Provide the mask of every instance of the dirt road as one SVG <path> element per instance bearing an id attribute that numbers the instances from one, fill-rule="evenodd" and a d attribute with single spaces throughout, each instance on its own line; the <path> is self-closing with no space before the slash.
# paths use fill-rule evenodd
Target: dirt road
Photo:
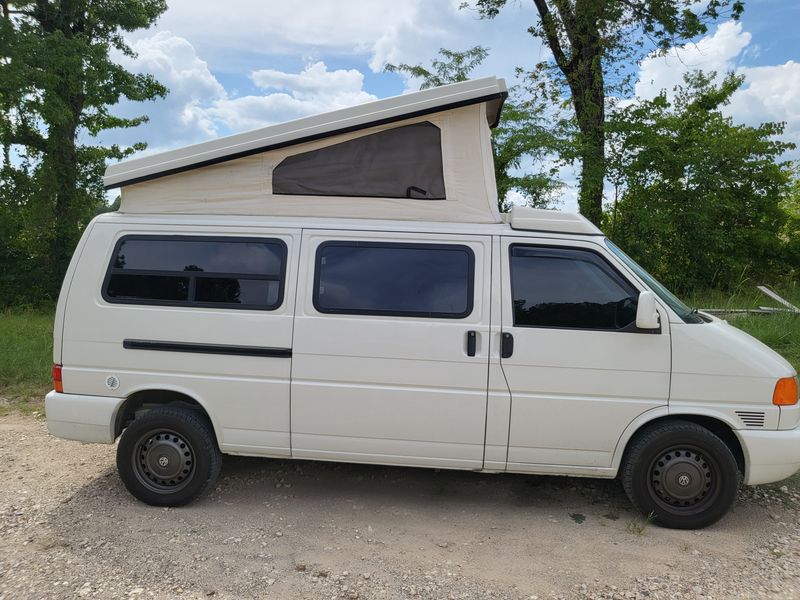
<path id="1" fill-rule="evenodd" d="M 616 481 L 503 475 L 226 457 L 219 483 L 212 493 L 184 509 L 158 509 L 139 504 L 125 491 L 115 472 L 113 447 L 66 442 L 48 436 L 44 423 L 25 416 L 0 417 L 0 598 L 310 598 L 314 599 L 477 598 L 800 598 L 800 495 L 791 490 L 750 489 L 742 493 L 734 513 L 710 529 L 694 532 L 662 530 L 637 518 Z"/>

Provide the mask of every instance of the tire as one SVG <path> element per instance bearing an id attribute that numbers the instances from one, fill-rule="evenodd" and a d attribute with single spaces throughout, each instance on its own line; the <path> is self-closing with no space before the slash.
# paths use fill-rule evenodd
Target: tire
<path id="1" fill-rule="evenodd" d="M 706 428 L 687 421 L 671 421 L 650 427 L 637 434 L 627 449 L 621 470 L 621 480 L 626 493 L 633 504 L 641 513 L 663 527 L 679 529 L 694 529 L 706 527 L 721 519 L 733 506 L 739 489 L 741 477 L 736 460 L 731 451 L 721 439 Z"/>
<path id="2" fill-rule="evenodd" d="M 190 409 L 166 406 L 150 410 L 134 420 L 124 431 L 117 449 L 117 468 L 124 485 L 133 496 L 145 503 L 156 506 L 179 506 L 187 503 L 204 493 L 217 480 L 222 460 L 211 425 L 204 416 Z"/>

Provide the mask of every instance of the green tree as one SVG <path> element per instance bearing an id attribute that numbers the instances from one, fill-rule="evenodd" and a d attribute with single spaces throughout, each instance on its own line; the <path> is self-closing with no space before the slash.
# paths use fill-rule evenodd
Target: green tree
<path id="1" fill-rule="evenodd" d="M 720 84 L 714 84 L 715 74 L 694 73 L 685 76 L 685 84 L 676 88 L 673 100 L 665 91 L 652 100 L 641 101 L 619 110 L 609 121 L 609 176 L 619 187 L 619 200 L 610 210 L 605 228 L 611 238 L 620 243 L 636 260 L 671 287 L 682 291 L 705 287 L 729 287 L 750 274 L 766 280 L 780 274 L 785 267 L 787 238 L 784 234 L 788 216 L 782 205 L 790 192 L 791 176 L 788 163 L 779 162 L 783 153 L 794 146 L 774 139 L 784 131 L 783 123 L 764 123 L 756 127 L 736 124 L 721 112 L 744 79 L 730 73 Z"/>
<path id="2" fill-rule="evenodd" d="M 609 90 L 629 87 L 631 72 L 630 65 L 652 49 L 663 53 L 675 44 L 706 32 L 706 23 L 719 17 L 722 11 L 730 7 L 732 16 L 737 19 L 744 8 L 741 0 L 710 0 L 697 9 L 695 0 L 533 0 L 540 21 L 529 28 L 529 32 L 542 40 L 551 49 L 552 61 L 539 63 L 530 73 L 535 80 L 551 81 L 568 92 L 578 129 L 577 157 L 580 163 L 579 207 L 582 214 L 597 224 L 601 221 L 605 171 L 605 129 L 607 94 Z M 509 0 L 476 0 L 477 9 L 483 18 L 494 18 Z"/>
<path id="3" fill-rule="evenodd" d="M 151 76 L 131 73 L 112 60 L 111 53 L 118 52 L 129 57 L 135 56 L 122 34 L 151 26 L 166 9 L 165 0 L 113 0 L 98 2 L 90 0 L 0 0 L 0 107 L 0 142 L 3 148 L 2 185 L 0 196 L 4 211 L 17 212 L 18 236 L 30 240 L 16 264 L 2 264 L 0 268 L 24 272 L 36 263 L 44 268 L 38 273 L 50 298 L 56 294 L 70 257 L 85 224 L 105 204 L 101 178 L 107 159 L 119 159 L 145 147 L 139 143 L 127 148 L 98 145 L 94 138 L 105 129 L 135 127 L 148 119 L 143 116 L 129 120 L 112 115 L 109 108 L 123 99 L 142 101 L 164 96 L 168 91 Z"/>
<path id="4" fill-rule="evenodd" d="M 386 64 L 384 68 L 386 72 L 402 73 L 421 80 L 420 89 L 427 89 L 467 80 L 474 69 L 479 66 L 488 55 L 488 49 L 478 45 L 461 52 L 448 50 L 443 48 L 439 49 L 439 57 L 432 59 L 430 68 L 402 63 L 395 65 L 391 63 Z"/>
<path id="5" fill-rule="evenodd" d="M 511 191 L 516 191 L 524 197 L 528 205 L 541 208 L 551 207 L 562 184 L 555 178 L 556 167 L 552 160 L 550 166 L 532 173 L 524 172 L 527 163 L 543 164 L 549 155 L 553 155 L 559 147 L 558 126 L 546 122 L 547 106 L 535 96 L 513 87 L 503 109 L 499 123 L 492 131 L 492 145 L 498 196 L 498 207 L 501 212 L 509 211 L 511 205 L 508 196 Z M 386 64 L 385 71 L 403 73 L 421 81 L 420 90 L 467 80 L 471 73 L 488 55 L 488 49 L 481 46 L 475 46 L 462 52 L 440 49 L 439 57 L 432 59 L 430 67 L 402 63 L 398 65 Z"/>
<path id="6" fill-rule="evenodd" d="M 791 266 L 792 272 L 787 275 L 793 276 L 795 281 L 800 280 L 800 163 L 795 163 L 793 170 L 791 187 L 788 194 L 782 203 L 782 207 L 787 215 L 787 220 L 783 231 L 782 236 L 786 243 L 786 262 Z"/>

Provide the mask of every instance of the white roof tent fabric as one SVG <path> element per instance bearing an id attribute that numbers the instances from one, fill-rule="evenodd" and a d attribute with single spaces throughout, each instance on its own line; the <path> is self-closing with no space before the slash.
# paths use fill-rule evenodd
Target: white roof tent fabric
<path id="1" fill-rule="evenodd" d="M 496 126 L 507 92 L 504 80 L 490 77 L 425 90 L 247 132 L 159 154 L 124 161 L 107 168 L 104 180 L 106 189 L 122 187 L 120 213 L 149 213 L 299 216 L 500 223 L 491 146 L 490 127 Z"/>

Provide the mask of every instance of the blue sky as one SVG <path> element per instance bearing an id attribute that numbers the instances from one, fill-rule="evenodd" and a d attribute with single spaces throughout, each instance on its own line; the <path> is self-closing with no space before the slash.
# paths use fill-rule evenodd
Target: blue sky
<path id="1" fill-rule="evenodd" d="M 117 108 L 125 115 L 149 113 L 151 122 L 136 129 L 106 132 L 101 141 L 129 144 L 138 141 L 148 141 L 150 152 L 166 150 L 212 138 L 396 94 L 416 87 L 417 83 L 383 71 L 386 62 L 428 63 L 441 47 L 460 50 L 479 44 L 490 48 L 490 56 L 474 75 L 497 75 L 513 81 L 515 66 L 530 66 L 550 55 L 525 29 L 537 19 L 532 0 L 510 1 L 497 19 L 485 22 L 471 9 L 459 9 L 462 0 L 296 0 L 292 3 L 234 0 L 224 4 L 186 0 L 170 0 L 169 8 L 154 28 L 132 34 L 129 39 L 139 58 L 118 57 L 129 69 L 153 74 L 172 91 L 166 99 L 137 105 L 124 104 Z M 720 71 L 737 70 L 748 80 L 726 111 L 738 121 L 754 124 L 769 120 L 787 122 L 786 140 L 800 142 L 800 49 L 795 28 L 800 19 L 800 3 L 795 0 L 749 0 L 740 23 L 723 20 L 710 27 L 708 34 L 679 50 L 678 56 L 646 59 L 640 67 L 636 95 L 646 98 L 681 81 L 682 73 L 691 68 Z M 574 210 L 574 174 L 567 168 L 564 209 Z"/>

